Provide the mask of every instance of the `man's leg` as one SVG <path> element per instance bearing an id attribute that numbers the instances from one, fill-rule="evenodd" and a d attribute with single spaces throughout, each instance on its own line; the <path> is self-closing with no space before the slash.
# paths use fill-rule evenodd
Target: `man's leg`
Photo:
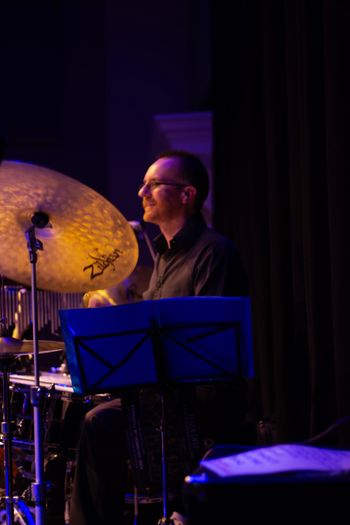
<path id="1" fill-rule="evenodd" d="M 120 401 L 116 399 L 99 405 L 88 412 L 85 416 L 78 447 L 75 473 L 70 512 L 70 525 L 107 525 L 111 523 L 117 524 L 122 522 L 127 461 L 124 424 Z"/>

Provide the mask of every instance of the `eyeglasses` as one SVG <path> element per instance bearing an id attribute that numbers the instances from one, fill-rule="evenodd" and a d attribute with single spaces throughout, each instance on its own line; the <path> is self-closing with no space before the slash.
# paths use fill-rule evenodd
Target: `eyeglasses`
<path id="1" fill-rule="evenodd" d="M 145 189 L 150 192 L 152 192 L 161 185 L 173 186 L 178 187 L 183 187 L 188 186 L 188 184 L 184 184 L 172 182 L 153 180 L 150 181 L 145 183 L 141 183 L 139 186 L 139 191 L 143 189 Z"/>

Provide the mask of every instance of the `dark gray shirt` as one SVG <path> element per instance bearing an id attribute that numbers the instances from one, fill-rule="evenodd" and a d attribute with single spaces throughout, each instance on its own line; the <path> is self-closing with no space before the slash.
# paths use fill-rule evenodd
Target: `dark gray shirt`
<path id="1" fill-rule="evenodd" d="M 212 229 L 207 227 L 202 215 L 195 215 L 189 219 L 183 229 L 177 233 L 171 241 L 170 249 L 163 235 L 158 236 L 156 240 L 157 255 L 153 272 L 150 280 L 149 287 L 143 294 L 144 300 L 175 297 L 198 296 L 240 296 L 248 294 L 247 279 L 238 253 L 233 243 L 229 240 Z"/>

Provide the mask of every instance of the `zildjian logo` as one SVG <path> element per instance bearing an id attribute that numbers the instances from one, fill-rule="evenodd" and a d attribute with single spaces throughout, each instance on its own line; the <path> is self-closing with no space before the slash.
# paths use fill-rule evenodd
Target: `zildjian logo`
<path id="1" fill-rule="evenodd" d="M 94 260 L 90 265 L 83 267 L 83 271 L 90 269 L 91 273 L 90 274 L 90 280 L 103 274 L 106 269 L 111 266 L 114 272 L 115 270 L 115 262 L 120 256 L 123 252 L 117 248 L 109 255 L 99 255 L 99 253 L 97 257 L 90 254 L 87 254 Z"/>

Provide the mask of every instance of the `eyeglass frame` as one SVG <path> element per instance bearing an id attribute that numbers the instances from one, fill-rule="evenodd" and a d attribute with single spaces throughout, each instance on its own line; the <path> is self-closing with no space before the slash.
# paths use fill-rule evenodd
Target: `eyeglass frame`
<path id="1" fill-rule="evenodd" d="M 145 188 L 152 193 L 155 189 L 161 185 L 165 185 L 179 187 L 183 187 L 190 186 L 190 184 L 188 183 L 180 183 L 170 182 L 164 181 L 152 180 L 148 182 L 144 182 L 139 185 L 138 191 L 140 191 Z"/>

